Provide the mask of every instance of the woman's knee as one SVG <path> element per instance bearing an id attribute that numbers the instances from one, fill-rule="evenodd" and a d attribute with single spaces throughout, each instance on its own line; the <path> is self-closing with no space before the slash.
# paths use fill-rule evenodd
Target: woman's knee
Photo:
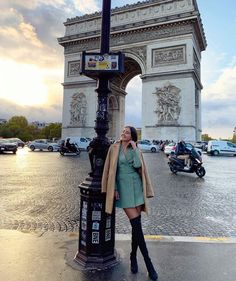
<path id="1" fill-rule="evenodd" d="M 124 208 L 124 210 L 129 219 L 132 219 L 139 216 L 140 214 L 140 213 L 136 207 L 134 208 Z"/>

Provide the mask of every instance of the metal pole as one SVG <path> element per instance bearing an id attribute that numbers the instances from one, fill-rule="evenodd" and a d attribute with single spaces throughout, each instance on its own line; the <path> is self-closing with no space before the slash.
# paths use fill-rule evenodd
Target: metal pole
<path id="1" fill-rule="evenodd" d="M 112 215 L 105 214 L 105 196 L 101 192 L 101 181 L 104 164 L 110 143 L 106 136 L 109 128 L 108 125 L 108 94 L 111 92 L 109 88 L 109 79 L 104 73 L 98 76 L 97 90 L 95 90 L 98 95 L 98 104 L 97 108 L 95 126 L 94 128 L 97 134 L 97 135 L 90 144 L 91 149 L 89 155 L 91 166 L 91 171 L 90 175 L 79 187 L 81 191 L 80 218 L 79 243 L 78 251 L 75 257 L 75 261 L 76 261 L 85 267 L 91 269 L 105 269 L 117 264 L 116 256 L 114 248 L 115 238 L 115 211 L 113 211 Z M 101 35 L 101 54 L 109 54 L 110 25 L 110 18 L 111 0 L 103 0 Z"/>

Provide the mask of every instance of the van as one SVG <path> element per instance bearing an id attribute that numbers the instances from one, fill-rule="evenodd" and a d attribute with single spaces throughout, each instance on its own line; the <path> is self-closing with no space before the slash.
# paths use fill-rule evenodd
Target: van
<path id="1" fill-rule="evenodd" d="M 221 141 L 213 140 L 208 142 L 207 153 L 213 155 L 218 155 L 222 154 L 227 155 L 232 155 L 236 156 L 236 145 L 230 142 L 226 141 Z"/>
<path id="2" fill-rule="evenodd" d="M 80 149 L 85 150 L 87 150 L 88 152 L 90 141 L 90 139 L 85 137 L 69 136 L 65 138 L 65 143 L 69 137 L 70 139 L 70 143 L 76 143 Z"/>

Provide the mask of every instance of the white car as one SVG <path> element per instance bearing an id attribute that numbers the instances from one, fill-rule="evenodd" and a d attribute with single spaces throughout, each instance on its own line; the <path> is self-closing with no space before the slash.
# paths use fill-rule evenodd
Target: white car
<path id="1" fill-rule="evenodd" d="M 155 152 L 159 152 L 159 146 L 157 145 L 152 144 L 150 141 L 146 140 L 141 140 L 137 142 L 137 145 L 140 150 L 145 151 L 149 151 L 154 153 Z"/>
<path id="2" fill-rule="evenodd" d="M 232 155 L 236 156 L 236 144 L 233 143 L 228 141 L 217 140 L 213 140 L 208 142 L 207 153 L 211 155 L 217 156 L 218 155 Z"/>
<path id="3" fill-rule="evenodd" d="M 176 147 L 176 143 L 170 143 L 166 145 L 165 144 L 164 151 L 164 152 L 167 156 L 170 155 L 170 154 L 175 152 Z"/>
<path id="4" fill-rule="evenodd" d="M 91 139 L 86 137 L 68 136 L 69 137 L 65 137 L 65 144 L 68 138 L 70 139 L 69 142 L 72 143 L 76 143 L 81 150 L 87 150 L 88 152 L 89 146 Z"/>
<path id="5" fill-rule="evenodd" d="M 176 147 L 177 144 L 175 143 L 169 143 L 169 144 L 165 146 L 164 151 L 164 152 L 167 156 L 171 154 L 171 153 L 175 153 Z M 190 150 L 194 148 L 200 155 L 202 154 L 202 150 L 196 147 L 195 147 L 190 143 L 185 143 L 186 147 Z"/>
<path id="6" fill-rule="evenodd" d="M 36 149 L 43 151 L 41 150 L 46 150 L 51 152 L 54 151 L 58 151 L 59 149 L 59 144 L 46 139 L 37 139 L 28 143 L 28 147 L 29 147 L 31 151 L 38 150 Z"/>

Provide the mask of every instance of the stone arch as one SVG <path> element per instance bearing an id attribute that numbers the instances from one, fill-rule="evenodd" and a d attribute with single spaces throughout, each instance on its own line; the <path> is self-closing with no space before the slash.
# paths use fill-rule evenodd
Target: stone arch
<path id="1" fill-rule="evenodd" d="M 180 138 L 190 141 L 200 140 L 201 134 L 201 52 L 205 50 L 207 44 L 196 0 L 148 0 L 112 9 L 111 14 L 111 25 L 110 48 L 111 52 L 122 51 L 125 55 L 125 72 L 116 76 L 111 81 L 112 96 L 116 99 L 119 109 L 109 108 L 113 113 L 112 118 L 115 122 L 111 123 L 109 134 L 119 136 L 124 123 L 126 87 L 129 81 L 136 75 L 140 75 L 142 82 L 142 95 L 146 94 L 142 101 L 142 137 L 152 139 L 171 139 L 176 140 Z M 65 61 L 65 72 L 62 135 L 66 135 L 73 130 L 73 134 L 93 135 L 94 122 L 96 109 L 96 97 L 94 93 L 96 82 L 86 77 L 79 76 L 80 55 L 83 50 L 99 53 L 100 41 L 101 13 L 97 13 L 69 19 L 64 23 L 66 28 L 65 36 L 57 40 L 64 47 Z M 69 122 L 69 98 L 73 89 L 78 91 L 82 90 L 85 94 L 88 103 L 86 125 L 80 130 Z M 160 109 L 162 96 L 154 93 L 158 89 L 158 93 L 164 89 L 169 82 L 172 88 L 168 88 L 167 98 L 173 98 L 173 89 L 178 89 L 180 97 L 176 107 L 172 104 L 166 109 L 170 112 L 163 117 Z M 196 92 L 198 93 L 198 105 L 195 100 Z M 164 106 L 170 105 L 169 100 Z M 110 104 L 113 105 L 113 97 Z"/>

